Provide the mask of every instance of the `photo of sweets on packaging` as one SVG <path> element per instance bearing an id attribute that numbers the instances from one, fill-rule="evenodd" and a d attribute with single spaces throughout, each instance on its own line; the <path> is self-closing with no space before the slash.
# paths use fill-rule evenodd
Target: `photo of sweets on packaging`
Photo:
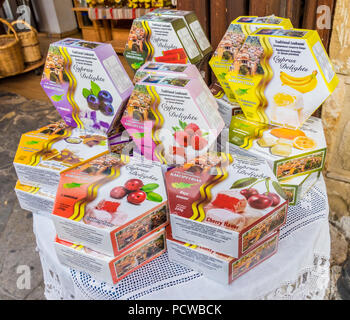
<path id="1" fill-rule="evenodd" d="M 72 127 L 92 129 L 106 133 L 113 127 L 114 122 L 119 120 L 126 102 L 132 91 L 133 87 L 132 82 L 111 45 L 105 43 L 91 42 L 79 39 L 68 38 L 50 44 L 41 82 L 41 85 L 64 121 Z"/>
<path id="2" fill-rule="evenodd" d="M 135 72 L 138 69 L 147 61 L 168 63 L 193 64 L 199 64 L 204 57 L 198 49 L 196 43 L 184 21 L 182 18 L 175 18 L 163 16 L 151 15 L 146 15 L 141 17 L 134 19 L 126 45 L 124 55 L 128 63 Z"/>
<path id="3" fill-rule="evenodd" d="M 230 102 L 220 84 L 216 83 L 213 83 L 210 87 L 211 92 L 216 100 L 218 105 L 218 109 L 225 123 L 225 127 L 229 127 L 231 122 L 232 116 L 243 113 L 241 108 L 239 104 L 236 102 Z"/>
<path id="4" fill-rule="evenodd" d="M 199 154 L 205 153 L 212 145 L 223 128 L 224 124 L 215 99 L 208 99 L 210 92 L 202 82 L 196 78 L 151 75 L 136 84 L 121 121 L 138 148 L 144 156 L 148 159 L 166 164 L 181 164 Z"/>
<path id="5" fill-rule="evenodd" d="M 15 186 L 15 191 L 21 208 L 29 211 L 35 214 L 40 214 L 45 216 L 51 218 L 51 215 L 54 203 L 55 197 L 55 193 L 52 192 L 52 190 L 45 188 L 33 187 L 21 184 L 18 180 Z"/>
<path id="6" fill-rule="evenodd" d="M 339 81 L 317 31 L 313 30 L 295 29 L 284 30 L 280 29 L 266 29 L 262 28 L 248 36 L 235 58 L 226 77 L 232 91 L 236 93 L 236 97 L 247 119 L 263 123 L 281 126 L 294 129 L 300 128 L 305 122 L 335 89 Z"/>
<path id="7" fill-rule="evenodd" d="M 136 157 L 131 157 L 110 153 L 102 156 L 62 174 L 56 197 L 53 213 L 53 219 L 59 238 L 82 245 L 102 253 L 113 256 L 120 254 L 143 239 L 148 235 L 167 225 L 168 221 L 167 197 L 160 164 Z"/>
<path id="8" fill-rule="evenodd" d="M 318 180 L 322 173 L 320 171 L 298 176 L 293 178 L 280 180 L 279 182 L 285 193 L 289 201 L 289 205 L 296 205 L 307 193 L 315 184 Z"/>
<path id="9" fill-rule="evenodd" d="M 166 251 L 165 229 L 164 228 L 150 235 L 121 254 L 119 254 L 115 257 L 106 255 L 81 245 L 66 241 L 56 237 L 55 242 L 55 250 L 59 261 L 64 265 L 77 270 L 88 273 L 95 279 L 106 282 L 110 284 L 115 284 L 130 274 L 158 257 Z"/>
<path id="10" fill-rule="evenodd" d="M 261 263 L 272 256 L 277 252 L 279 239 L 279 231 L 274 232 L 263 241 L 256 247 L 247 251 L 241 258 L 235 258 L 216 252 L 213 250 L 183 242 L 176 240 L 172 237 L 170 225 L 166 229 L 167 234 L 166 235 L 168 257 L 171 262 L 176 263 L 203 273 L 204 276 L 217 282 L 224 284 L 229 284 Z"/>
<path id="11" fill-rule="evenodd" d="M 247 120 L 243 115 L 237 115 L 232 118 L 229 135 L 230 149 L 242 148 L 251 154 L 259 156 L 263 158 L 268 162 L 278 180 L 323 170 L 325 160 L 327 147 L 323 130 L 322 119 L 311 116 L 300 129 L 292 129 L 281 127 L 272 126 Z"/>
<path id="12" fill-rule="evenodd" d="M 241 16 L 232 21 L 209 62 L 211 68 L 226 94 L 228 99 L 233 102 L 236 102 L 236 95 L 230 86 L 227 78 L 226 77 L 229 72 L 231 65 L 233 65 L 235 58 L 248 35 L 260 28 L 263 27 L 282 29 L 289 29 L 293 28 L 291 21 L 289 19 L 273 16 L 262 17 L 250 16 Z"/>
<path id="13" fill-rule="evenodd" d="M 194 159 L 167 172 L 165 176 L 169 204 L 170 222 L 174 239 L 204 247 L 235 258 L 239 258 L 273 232 L 280 228 L 286 221 L 288 202 L 282 189 L 267 163 L 262 159 L 246 155 L 218 153 L 212 152 Z"/>
<path id="14" fill-rule="evenodd" d="M 199 21 L 194 11 L 177 10 L 175 9 L 164 8 L 162 9 L 156 9 L 146 14 L 149 15 L 154 15 L 166 17 L 180 18 L 184 21 L 196 44 L 198 49 L 201 53 L 203 57 L 208 55 L 212 53 L 213 49 Z"/>
<path id="15" fill-rule="evenodd" d="M 50 189 L 54 194 L 58 186 L 61 173 L 69 169 L 108 152 L 107 136 L 103 134 L 71 127 L 62 120 L 58 122 L 53 123 L 39 129 L 22 134 L 13 162 L 18 179 L 22 184 L 42 188 Z"/>

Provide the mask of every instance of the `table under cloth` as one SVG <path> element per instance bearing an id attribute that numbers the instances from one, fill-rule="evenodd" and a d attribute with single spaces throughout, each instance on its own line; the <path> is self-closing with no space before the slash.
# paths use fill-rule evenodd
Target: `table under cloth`
<path id="1" fill-rule="evenodd" d="M 33 227 L 37 242 L 37 249 L 39 253 L 42 265 L 45 285 L 45 295 L 47 299 L 152 299 L 189 300 L 196 299 L 201 300 L 212 299 L 216 300 L 239 299 L 323 299 L 329 282 L 330 240 L 328 218 L 329 209 L 325 183 L 322 176 L 315 185 L 296 206 L 289 206 L 286 225 L 281 230 L 278 252 L 273 256 L 234 281 L 231 285 L 221 285 L 205 277 L 200 273 L 169 261 L 166 253 L 132 273 L 115 285 L 111 285 L 98 281 L 87 274 L 64 266 L 59 263 L 53 245 L 55 230 L 52 220 L 48 217 L 34 214 Z"/>

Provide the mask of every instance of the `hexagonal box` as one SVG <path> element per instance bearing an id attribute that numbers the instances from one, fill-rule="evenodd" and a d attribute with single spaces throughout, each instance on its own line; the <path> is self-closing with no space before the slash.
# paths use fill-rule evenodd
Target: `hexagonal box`
<path id="1" fill-rule="evenodd" d="M 85 128 L 90 128 L 107 132 L 113 127 L 114 122 L 118 120 L 123 110 L 126 101 L 132 92 L 133 86 L 130 79 L 113 48 L 110 44 L 91 42 L 79 39 L 68 38 L 50 44 L 41 82 L 42 87 L 65 122 L 72 127 Z"/>

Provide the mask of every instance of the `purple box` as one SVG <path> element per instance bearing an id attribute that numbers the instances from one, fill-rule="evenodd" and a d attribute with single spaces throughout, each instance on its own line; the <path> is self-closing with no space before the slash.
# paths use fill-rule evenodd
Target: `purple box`
<path id="1" fill-rule="evenodd" d="M 125 104 L 133 89 L 133 84 L 120 61 L 112 46 L 109 44 L 94 42 L 89 42 L 84 40 L 71 38 L 66 38 L 50 45 L 41 82 L 42 87 L 65 122 L 72 127 L 91 129 L 107 133 L 120 118 Z"/>

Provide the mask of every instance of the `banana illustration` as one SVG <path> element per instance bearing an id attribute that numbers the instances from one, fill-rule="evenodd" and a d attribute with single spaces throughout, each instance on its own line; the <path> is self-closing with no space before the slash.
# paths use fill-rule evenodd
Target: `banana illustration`
<path id="1" fill-rule="evenodd" d="M 282 81 L 283 85 L 286 85 L 302 93 L 306 93 L 312 91 L 317 85 L 317 80 L 316 76 L 317 74 L 317 70 L 314 70 L 310 75 L 302 77 L 294 77 L 284 72 L 280 72 L 280 80 Z"/>

